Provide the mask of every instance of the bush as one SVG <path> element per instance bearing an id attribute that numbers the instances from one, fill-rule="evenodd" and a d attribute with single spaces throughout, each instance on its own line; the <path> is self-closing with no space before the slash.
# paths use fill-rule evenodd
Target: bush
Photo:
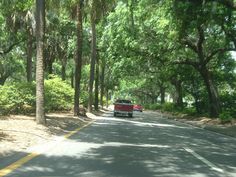
<path id="1" fill-rule="evenodd" d="M 14 83 L 14 84 L 2 86 L 0 88 L 0 114 L 20 113 L 26 113 L 33 112 L 35 109 L 35 84 L 27 83 Z"/>
<path id="2" fill-rule="evenodd" d="M 157 110 L 161 109 L 161 105 L 159 104 L 147 104 L 143 106 L 145 107 L 143 108 L 153 110 Z"/>
<path id="3" fill-rule="evenodd" d="M 55 77 L 51 79 L 45 81 L 45 111 L 50 111 L 65 110 L 69 110 L 73 107 L 73 103 L 74 91 L 71 87 L 71 86 L 66 83 L 66 82 L 61 80 L 60 78 Z"/>
<path id="4" fill-rule="evenodd" d="M 174 112 L 175 110 L 175 104 L 173 103 L 165 103 L 163 104 L 162 105 L 162 110 L 165 111 L 170 112 Z"/>
<path id="5" fill-rule="evenodd" d="M 225 93 L 225 94 L 220 96 L 220 100 L 221 100 L 223 113 L 227 112 L 228 115 L 229 113 L 232 117 L 236 118 L 236 94 L 235 92 L 230 94 L 229 93 Z"/>
<path id="6" fill-rule="evenodd" d="M 231 114 L 229 113 L 231 112 L 222 112 L 219 116 L 220 119 L 222 123 L 224 123 L 231 122 L 232 118 Z"/>
<path id="7" fill-rule="evenodd" d="M 36 103 L 35 98 L 36 100 L 36 94 L 35 83 L 11 83 L 11 85 L 8 85 L 0 86 L 0 114 L 17 114 L 24 113 L 22 114 L 35 112 Z M 55 77 L 53 78 L 45 81 L 45 111 L 65 110 L 69 110 L 73 107 L 73 103 L 74 91 L 70 86 L 70 85 L 58 78 Z"/>
<path id="8" fill-rule="evenodd" d="M 184 108 L 182 112 L 188 115 L 196 115 L 196 108 L 192 107 L 187 107 L 185 108 Z"/>

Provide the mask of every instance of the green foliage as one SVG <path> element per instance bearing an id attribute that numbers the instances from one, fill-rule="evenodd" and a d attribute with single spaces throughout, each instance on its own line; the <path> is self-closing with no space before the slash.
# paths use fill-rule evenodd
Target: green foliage
<path id="1" fill-rule="evenodd" d="M 45 81 L 45 109 L 46 111 L 65 110 L 69 110 L 72 108 L 73 104 L 73 100 L 74 92 L 72 88 L 65 82 L 60 79 L 60 78 L 55 77 L 51 79 Z"/>
<path id="2" fill-rule="evenodd" d="M 196 108 L 194 107 L 188 107 L 184 108 L 182 112 L 185 114 L 190 115 L 196 115 Z"/>
<path id="3" fill-rule="evenodd" d="M 31 112 L 35 110 L 35 84 L 27 83 L 14 83 L 10 85 L 5 85 L 0 87 L 0 114 L 23 113 L 27 113 Z"/>
<path id="4" fill-rule="evenodd" d="M 35 105 L 36 107 L 35 98 L 35 93 L 36 95 L 35 87 L 35 83 L 10 83 L 12 84 L 7 84 L 3 86 L 0 86 L 0 114 L 18 114 L 22 113 L 22 114 L 35 112 Z M 45 81 L 45 110 L 48 111 L 68 110 L 72 109 L 74 92 L 72 88 L 67 83 L 56 77 Z"/>
<path id="5" fill-rule="evenodd" d="M 171 103 L 164 103 L 162 106 L 162 110 L 165 111 L 170 112 L 174 112 L 175 110 L 175 104 Z"/>
<path id="6" fill-rule="evenodd" d="M 152 110 L 158 110 L 160 108 L 159 105 L 160 104 L 145 104 L 144 107 L 145 109 Z"/>
<path id="7" fill-rule="evenodd" d="M 221 100 L 221 103 L 223 107 L 223 111 L 221 112 L 226 113 L 230 114 L 230 116 L 236 118 L 236 92 L 234 92 L 230 94 L 226 92 L 227 93 L 225 93 L 220 96 Z"/>
<path id="8" fill-rule="evenodd" d="M 224 112 L 222 112 L 219 116 L 220 119 L 222 123 L 226 123 L 231 122 L 232 118 L 231 113 L 226 111 Z"/>

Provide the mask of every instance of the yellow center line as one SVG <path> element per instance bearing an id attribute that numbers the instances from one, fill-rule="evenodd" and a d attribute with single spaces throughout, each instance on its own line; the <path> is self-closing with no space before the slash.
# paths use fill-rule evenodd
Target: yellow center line
<path id="1" fill-rule="evenodd" d="M 40 155 L 40 153 L 33 152 L 15 162 L 6 167 L 2 169 L 0 169 L 0 177 L 6 176 L 7 175 L 23 165 L 34 158 Z M 70 137 L 82 129 L 92 124 L 95 121 L 90 121 L 89 123 L 83 126 L 78 128 L 71 132 L 65 135 L 64 138 L 68 138 Z"/>
<path id="2" fill-rule="evenodd" d="M 40 154 L 34 153 L 32 153 L 28 155 L 15 162 L 10 165 L 6 167 L 1 170 L 0 171 L 0 177 L 2 177 L 10 173 L 24 164 L 34 158 Z"/>
<path id="3" fill-rule="evenodd" d="M 80 127 L 69 133 L 64 136 L 65 138 L 69 138 L 70 137 L 82 129 L 92 124 L 94 121 L 92 121 L 87 124 L 81 127 Z"/>

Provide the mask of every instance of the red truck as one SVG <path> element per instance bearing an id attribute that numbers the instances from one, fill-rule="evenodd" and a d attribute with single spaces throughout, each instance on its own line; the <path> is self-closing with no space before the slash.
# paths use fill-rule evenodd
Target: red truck
<path id="1" fill-rule="evenodd" d="M 129 117 L 133 117 L 133 105 L 130 100 L 125 100 L 119 99 L 115 101 L 114 106 L 114 116 L 115 118 L 118 114 L 123 115 L 128 115 Z"/>

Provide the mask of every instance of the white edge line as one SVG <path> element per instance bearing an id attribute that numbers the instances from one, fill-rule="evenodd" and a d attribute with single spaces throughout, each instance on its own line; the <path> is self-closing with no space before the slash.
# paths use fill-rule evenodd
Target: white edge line
<path id="1" fill-rule="evenodd" d="M 211 168 L 213 170 L 219 172 L 224 173 L 224 170 L 218 167 L 206 159 L 195 152 L 193 152 L 195 151 L 189 148 L 182 148 L 185 150 L 201 161 Z"/>

